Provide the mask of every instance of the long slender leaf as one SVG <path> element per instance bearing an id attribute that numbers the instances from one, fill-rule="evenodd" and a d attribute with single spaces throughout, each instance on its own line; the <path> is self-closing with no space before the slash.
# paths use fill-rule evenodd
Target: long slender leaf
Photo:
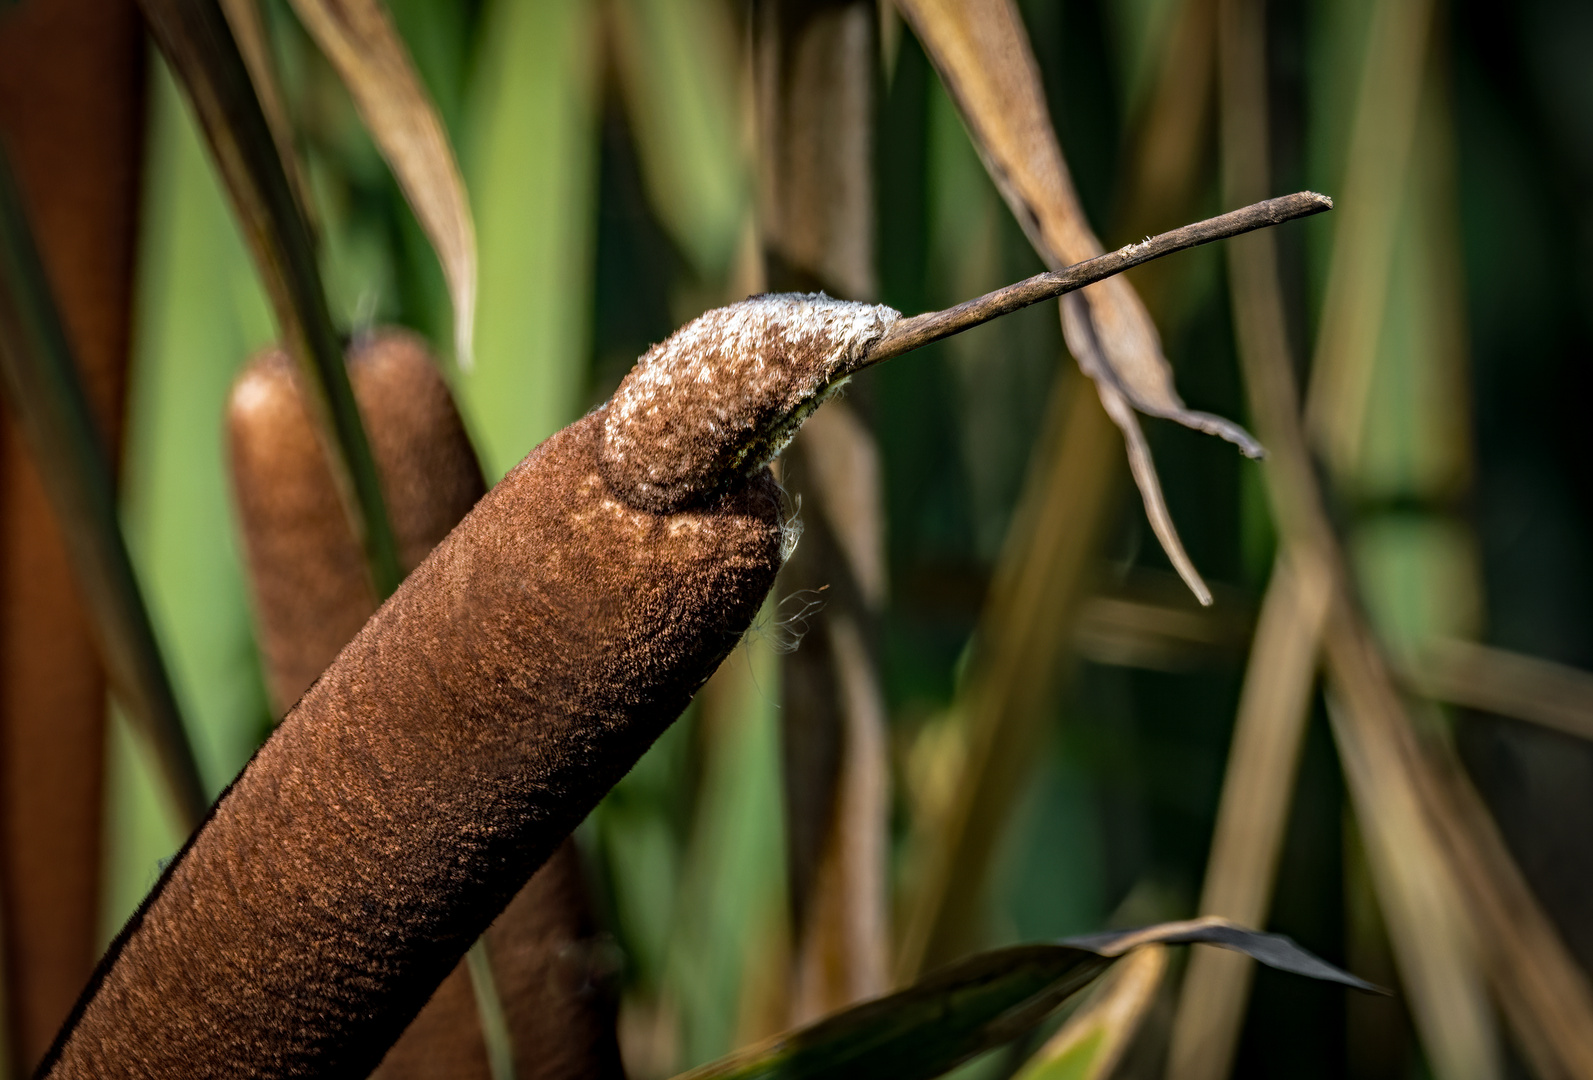
<path id="1" fill-rule="evenodd" d="M 1021 1035 L 1107 968 L 1113 959 L 1138 946 L 1165 943 L 1212 944 L 1240 951 L 1279 969 L 1372 992 L 1377 988 L 1314 957 L 1286 937 L 1247 930 L 1221 920 L 1196 920 L 1068 939 L 1058 943 L 1021 945 L 979 954 L 933 973 L 908 989 L 860 1005 L 690 1073 L 681 1080 L 739 1080 L 892 1076 L 901 1080 L 919 1080 L 941 1074 L 977 1054 Z"/>
<path id="2" fill-rule="evenodd" d="M 1307 411 L 1310 434 L 1340 477 L 1352 472 L 1359 457 L 1378 344 L 1388 306 L 1397 228 L 1411 159 L 1434 11 L 1432 0 L 1394 0 L 1373 5 L 1343 180 L 1346 214 L 1335 223 L 1335 254 L 1324 297 Z"/>
<path id="3" fill-rule="evenodd" d="M 1318 670 L 1321 640 L 1333 586 L 1332 577 L 1317 563 L 1286 554 L 1278 559 L 1264 599 L 1246 671 L 1200 903 L 1199 911 L 1255 925 L 1266 922 Z M 1191 958 L 1169 1051 L 1171 1076 L 1220 1078 L 1228 1075 L 1248 997 L 1252 965 L 1238 957 L 1206 951 Z"/>
<path id="4" fill-rule="evenodd" d="M 576 417 L 585 405 L 592 244 L 596 223 L 594 196 L 598 145 L 597 6 L 578 0 L 548 0 L 536 3 L 492 0 L 484 6 L 477 34 L 482 44 L 470 90 L 466 167 L 479 230 L 480 288 L 475 367 L 458 381 L 459 395 L 490 482 L 496 480 L 540 441 Z"/>
<path id="5" fill-rule="evenodd" d="M 1430 643 L 1421 655 L 1405 662 L 1402 672 L 1405 680 L 1415 691 L 1434 700 L 1535 723 L 1579 738 L 1593 740 L 1593 674 L 1553 662 L 1471 642 L 1443 638 Z"/>
<path id="6" fill-rule="evenodd" d="M 1168 948 L 1162 944 L 1137 949 L 1104 976 L 1087 1001 L 1021 1069 L 1016 1080 L 1104 1080 L 1116 1068 L 1156 998 L 1168 966 Z M 1223 950 L 1200 950 L 1196 956 L 1231 955 Z"/>
<path id="7" fill-rule="evenodd" d="M 253 754 L 269 720 L 217 428 L 237 364 L 275 337 L 271 309 L 198 129 L 168 68 L 156 57 L 149 72 L 148 128 L 135 279 L 135 299 L 120 499 L 124 529 L 204 778 L 211 791 L 219 790 Z M 149 891 L 161 860 L 174 854 L 185 833 L 162 808 L 159 777 L 116 712 L 108 758 L 105 891 L 101 907 L 100 944 L 108 942 Z"/>
<path id="8" fill-rule="evenodd" d="M 7 161 L 0 155 L 0 374 L 13 415 L 19 421 L 55 506 L 113 686 L 154 747 L 172 797 L 188 825 L 198 823 L 209 803 L 120 527 L 108 457 L 90 411 Z"/>
<path id="9" fill-rule="evenodd" d="M 1264 476 L 1289 557 L 1304 568 L 1321 567 L 1331 582 L 1330 614 L 1320 632 L 1309 624 L 1323 615 L 1311 604 L 1294 605 L 1290 626 L 1278 626 L 1279 646 L 1297 654 L 1325 630 L 1334 683 L 1346 705 L 1333 713 L 1338 741 L 1383 909 L 1393 934 L 1403 978 L 1434 1070 L 1443 1077 L 1491 1077 L 1500 1069 L 1495 1030 L 1453 879 L 1424 815 L 1396 734 L 1404 720 L 1396 704 L 1381 700 L 1364 684 L 1366 669 L 1349 670 L 1346 659 L 1362 655 L 1346 641 L 1358 631 L 1359 619 L 1349 609 L 1346 572 L 1301 432 L 1273 240 L 1242 240 L 1230 251 L 1230 273 L 1240 353 L 1254 414 L 1275 455 Z M 1226 198 L 1266 190 L 1269 172 L 1264 24 L 1260 4 L 1231 0 L 1220 5 L 1223 170 Z M 1185 993 L 1189 1015 L 1179 1017 L 1173 1062 L 1194 1077 L 1222 1076 L 1242 1015 L 1245 971 L 1238 966 L 1206 963 L 1194 969 Z M 1258 876 L 1270 877 L 1276 858 L 1276 843 L 1259 830 L 1230 830 L 1217 838 L 1229 848 L 1212 866 L 1223 873 L 1247 863 Z M 1292 787 L 1261 776 L 1234 776 L 1235 790 L 1264 790 L 1273 804 L 1250 811 L 1267 817 L 1283 815 Z M 1266 907 L 1268 889 L 1243 888 L 1226 881 L 1211 883 L 1207 897 Z M 1307 695 L 1315 665 L 1295 663 L 1293 685 L 1277 687 L 1277 711 Z M 1273 678 L 1284 673 L 1255 666 L 1250 679 Z M 1241 765 L 1277 769 L 1256 756 Z"/>
<path id="10" fill-rule="evenodd" d="M 237 43 L 216 0 L 143 0 L 142 6 L 156 41 L 188 94 L 256 260 L 289 352 L 303 365 L 329 438 L 329 451 L 364 548 L 374 587 L 382 597 L 390 593 L 401 579 L 395 541 L 387 517 L 373 459 L 344 369 L 341 346 L 327 306 L 310 232 L 297 203 Z"/>
<path id="11" fill-rule="evenodd" d="M 280 83 L 268 31 L 257 0 L 219 0 L 248 71 L 280 158 L 301 210 L 313 224 L 313 211 L 308 188 L 294 142 L 293 131 Z"/>
<path id="12" fill-rule="evenodd" d="M 732 5 L 698 0 L 618 0 L 610 6 L 613 55 L 652 207 L 703 278 L 719 281 L 729 267 L 744 225 L 751 186 L 741 127 L 739 29 L 732 16 Z"/>
<path id="13" fill-rule="evenodd" d="M 783 571 L 779 592 L 822 598 L 799 648 L 785 658 L 782 675 L 783 770 L 794 955 L 787 1023 L 802 1023 L 889 989 L 889 775 L 886 708 L 875 659 L 874 630 L 885 588 L 883 505 L 878 448 L 863 419 L 843 401 L 831 401 L 810 417 L 788 456 L 782 482 L 813 500 L 802 543 Z M 874 179 L 875 12 L 866 1 L 819 6 L 788 0 L 765 0 L 754 7 L 753 64 L 759 122 L 760 227 L 768 288 L 824 288 L 850 299 L 870 299 L 876 287 Z"/>
<path id="14" fill-rule="evenodd" d="M 294 9 L 342 78 L 379 149 L 388 162 L 439 259 L 453 302 L 456 361 L 465 369 L 472 365 L 477 276 L 475 228 L 463 183 L 446 130 L 387 11 L 379 0 L 293 0 Z"/>
<path id="15" fill-rule="evenodd" d="M 784 898 L 783 817 L 779 796 L 780 754 L 777 709 L 780 669 L 773 639 L 755 631 L 727 659 L 699 695 L 698 734 L 703 749 L 702 772 L 672 920 L 663 984 L 680 1009 L 680 1051 L 687 1066 L 708 1061 L 782 1026 L 784 1010 L 775 1002 L 752 1000 L 762 989 L 783 997 L 783 984 L 761 987 L 754 980 L 760 971 L 776 966 L 759 942 L 783 945 L 771 929 L 778 926 Z M 760 1004 L 768 1004 L 776 1019 L 751 1033 L 743 1028 L 760 1020 Z M 772 600 L 759 620 L 765 625 L 777 617 Z"/>

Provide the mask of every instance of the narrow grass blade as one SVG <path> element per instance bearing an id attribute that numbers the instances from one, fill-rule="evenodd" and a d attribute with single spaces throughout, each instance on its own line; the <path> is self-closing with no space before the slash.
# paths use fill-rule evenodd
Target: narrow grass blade
<path id="1" fill-rule="evenodd" d="M 1111 965 L 1112 960 L 1138 947 L 1163 943 L 1210 944 L 1238 950 L 1280 969 L 1369 991 L 1378 989 L 1321 961 L 1285 937 L 1247 930 L 1222 920 L 1197 920 L 1070 938 L 1060 943 L 1021 945 L 979 954 L 932 973 L 908 989 L 862 1004 L 685 1075 L 681 1080 L 730 1080 L 734 1078 L 838 1078 L 884 1076 L 914 1080 L 940 1075 L 977 1054 L 1021 1035 Z"/>
<path id="2" fill-rule="evenodd" d="M 1155 1000 L 1168 966 L 1168 947 L 1157 944 L 1136 950 L 1109 971 L 1092 991 L 1090 997 L 1016 1074 L 1016 1080 L 1106 1080 L 1119 1064 Z M 1230 955 L 1212 950 L 1199 950 L 1195 956 Z"/>
<path id="3" fill-rule="evenodd" d="M 1593 674 L 1549 661 L 1467 641 L 1441 640 L 1431 643 L 1423 654 L 1403 665 L 1403 680 L 1419 694 L 1438 701 L 1534 723 L 1583 739 L 1593 740 Z"/>
<path id="4" fill-rule="evenodd" d="M 1273 238 L 1256 235 L 1230 247 L 1230 278 L 1240 356 L 1253 412 L 1275 456 L 1263 475 L 1284 542 L 1294 557 L 1318 562 L 1332 578 L 1333 593 L 1325 629 L 1326 657 L 1334 689 L 1333 728 L 1367 846 L 1376 891 L 1392 935 L 1399 966 L 1430 1063 L 1440 1077 L 1496 1077 L 1501 1067 L 1497 1038 L 1474 948 L 1470 918 L 1456 892 L 1456 881 L 1423 810 L 1409 758 L 1400 741 L 1409 738 L 1408 721 L 1396 697 L 1379 683 L 1378 659 L 1349 597 L 1349 577 L 1306 446 L 1291 363 Z M 1219 8 L 1222 46 L 1223 154 L 1224 188 L 1228 199 L 1266 189 L 1269 166 L 1262 6 L 1249 0 L 1228 0 Z M 1202 1034 L 1190 1022 L 1183 1035 L 1186 1055 L 1197 1045 L 1229 1045 L 1233 1034 L 1210 1027 Z M 1212 1014 L 1214 1023 L 1234 1023 L 1232 1010 L 1223 1019 Z"/>
<path id="5" fill-rule="evenodd" d="M 652 207 L 700 276 L 713 283 L 724 279 L 735 253 L 752 188 L 744 145 L 741 85 L 744 80 L 739 39 L 745 36 L 728 5 L 698 0 L 619 0 L 610 6 L 613 58 Z"/>
<path id="6" fill-rule="evenodd" d="M 1332 592 L 1333 579 L 1321 565 L 1285 555 L 1277 561 L 1257 625 L 1236 720 L 1199 909 L 1204 914 L 1224 916 L 1253 926 L 1266 922 L 1317 672 L 1322 633 Z M 1184 1080 L 1219 1079 L 1229 1074 L 1249 993 L 1252 966 L 1240 957 L 1207 951 L 1195 953 L 1185 975 L 1169 1053 L 1169 1075 Z"/>
<path id="7" fill-rule="evenodd" d="M 1487 808 L 1450 748 L 1434 741 L 1425 745 L 1425 768 L 1418 770 L 1425 799 L 1477 927 L 1475 943 L 1487 966 L 1497 999 L 1535 1075 L 1545 1078 L 1569 1078 L 1593 1075 L 1593 988 L 1555 926 L 1537 902 L 1498 831 Z"/>
<path id="8" fill-rule="evenodd" d="M 1333 260 L 1322 305 L 1307 415 L 1308 432 L 1338 476 L 1348 476 L 1359 458 L 1375 358 L 1389 299 L 1398 218 L 1404 199 L 1434 14 L 1433 0 L 1396 0 L 1374 6 L 1342 181 L 1346 212 L 1336 223 Z"/>
<path id="9" fill-rule="evenodd" d="M 329 450 L 366 555 L 375 590 L 384 597 L 402 580 L 374 463 L 342 362 L 342 349 L 328 309 L 310 232 L 297 203 L 237 43 L 216 0 L 143 0 L 142 7 L 157 43 L 186 90 L 252 250 L 288 350 L 304 368 L 329 436 Z"/>
<path id="10" fill-rule="evenodd" d="M 154 747 L 174 804 L 189 825 L 198 823 L 209 803 L 121 531 L 108 458 L 78 379 L 77 370 L 8 166 L 0 157 L 0 371 L 13 416 L 18 420 L 52 497 L 113 686 Z"/>
<path id="11" fill-rule="evenodd" d="M 778 715 L 781 670 L 775 640 L 754 629 L 720 667 L 697 697 L 697 737 L 701 755 L 700 774 L 669 933 L 662 987 L 678 1008 L 680 1041 L 675 1068 L 709 1061 L 784 1026 L 785 972 L 780 956 L 787 948 L 784 911 L 785 893 Z M 758 621 L 766 627 L 780 616 L 771 600 Z"/>
<path id="12" fill-rule="evenodd" d="M 288 178 L 301 210 L 313 224 L 313 209 L 301 162 L 298 156 L 268 32 L 257 0 L 220 0 L 224 14 L 238 46 Z"/>
<path id="13" fill-rule="evenodd" d="M 515 1080 L 516 1072 L 513 1057 L 513 1044 L 503 1002 L 499 995 L 489 951 L 487 938 L 483 937 L 474 943 L 465 958 L 475 999 L 475 1006 L 480 1021 L 481 1033 L 487 1052 L 490 1080 Z"/>
<path id="14" fill-rule="evenodd" d="M 877 57 L 874 41 L 875 23 L 867 4 L 854 2 L 820 6 L 770 0 L 757 6 L 753 46 L 759 139 L 759 205 L 769 287 L 777 290 L 822 288 L 850 299 L 868 299 L 875 291 L 873 167 L 874 139 L 873 91 Z"/>
<path id="15" fill-rule="evenodd" d="M 815 413 L 786 458 L 782 482 L 815 509 L 805 516 L 803 540 L 782 573 L 780 590 L 818 608 L 802 619 L 802 641 L 783 661 L 781 713 L 786 824 L 794 948 L 789 1023 L 801 1023 L 885 991 L 889 986 L 888 943 L 889 772 L 886 707 L 866 629 L 877 615 L 868 587 L 883 588 L 883 534 L 856 535 L 880 520 L 877 456 L 871 438 L 842 402 L 831 401 Z M 847 555 L 862 550 L 863 569 Z"/>
<path id="16" fill-rule="evenodd" d="M 1343 600 L 1338 600 L 1327 630 L 1326 653 L 1331 682 L 1329 714 L 1366 849 L 1374 884 L 1414 1018 L 1434 1074 L 1445 1080 L 1503 1076 L 1498 1038 L 1477 949 L 1476 929 L 1445 851 L 1440 846 L 1420 797 L 1408 721 L 1390 686 L 1380 684 L 1373 647 Z"/>
<path id="17" fill-rule="evenodd" d="M 836 400 L 817 410 L 798 435 L 782 481 L 811 500 L 803 541 L 782 573 L 781 590 L 816 599 L 803 644 L 783 660 L 781 718 L 793 953 L 789 1006 L 781 1024 L 802 1023 L 886 991 L 889 986 L 889 775 L 887 713 L 873 646 L 885 585 L 884 497 L 878 448 L 863 420 L 846 402 Z M 758 123 L 759 222 L 767 284 L 773 291 L 820 288 L 856 301 L 875 293 L 874 97 L 877 63 L 875 10 L 866 1 L 817 6 L 790 0 L 761 0 L 753 12 L 752 65 Z"/>
<path id="18" fill-rule="evenodd" d="M 925 867 L 911 894 L 896 969 L 899 985 L 968 951 L 978 924 L 990 852 L 1006 823 L 1033 760 L 1045 707 L 1058 683 L 1058 661 L 1068 643 L 1107 521 L 1121 463 L 1115 430 L 1081 376 L 1066 373 L 1058 379 L 1044 427 L 1046 440 L 1036 450 L 979 625 L 978 650 L 957 706 L 966 718 L 967 746 L 947 810 L 939 820 L 927 823 L 919 840 Z"/>
<path id="19" fill-rule="evenodd" d="M 477 283 L 475 227 L 460 172 L 446 130 L 381 0 L 293 0 L 294 10 L 338 72 L 438 256 L 453 302 L 456 360 L 463 368 L 471 367 Z"/>

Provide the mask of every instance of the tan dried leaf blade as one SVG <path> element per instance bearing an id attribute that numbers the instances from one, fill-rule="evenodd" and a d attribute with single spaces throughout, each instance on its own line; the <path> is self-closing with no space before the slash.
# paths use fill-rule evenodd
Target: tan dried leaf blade
<path id="1" fill-rule="evenodd" d="M 1045 105 L 1041 78 L 1013 0 L 896 0 L 925 47 L 957 107 L 990 174 L 1042 259 L 1053 269 L 1101 254 L 1103 249 L 1084 216 Z M 1155 327 L 1138 295 L 1126 281 L 1115 277 L 1063 299 L 1064 339 L 1083 370 L 1095 383 L 1107 413 L 1124 433 L 1132 472 L 1144 500 L 1147 517 L 1177 571 L 1204 605 L 1211 602 L 1210 593 L 1184 550 L 1167 508 L 1136 411 L 1168 419 L 1233 442 L 1250 458 L 1262 456 L 1262 447 L 1241 426 L 1220 417 L 1187 408 L 1178 394 Z"/>
<path id="2" fill-rule="evenodd" d="M 464 367 L 470 367 L 477 288 L 476 236 L 471 211 L 453 149 L 439 116 L 381 0 L 291 0 L 295 11 L 346 85 L 361 116 L 439 257 L 454 310 L 456 360 Z"/>

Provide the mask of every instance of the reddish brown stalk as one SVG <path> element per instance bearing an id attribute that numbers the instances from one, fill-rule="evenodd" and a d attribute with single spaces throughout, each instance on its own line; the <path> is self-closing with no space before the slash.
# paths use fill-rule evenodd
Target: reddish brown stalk
<path id="1" fill-rule="evenodd" d="M 227 415 L 232 477 L 255 599 L 268 685 L 280 709 L 298 699 L 377 608 L 359 543 L 341 509 L 334 479 L 304 397 L 297 367 L 282 350 L 273 349 L 253 361 L 235 386 Z M 493 974 L 510 1020 L 511 1049 L 519 1080 L 600 1080 L 620 1073 L 612 1003 L 591 984 L 593 926 L 583 887 L 578 853 L 567 840 L 496 921 L 485 938 Z M 414 569 L 486 490 L 479 467 L 449 392 L 422 340 L 403 331 L 383 331 L 356 344 L 348 358 L 349 376 L 377 464 L 404 570 Z M 491 1080 L 491 1067 L 469 972 L 463 962 L 449 975 L 373 1074 L 383 1080 L 436 1077 Z"/>
<path id="2" fill-rule="evenodd" d="M 790 294 L 758 297 L 703 315 L 646 353 L 605 406 L 548 439 L 505 477 L 402 585 L 308 691 L 219 802 L 111 948 L 40 1071 L 45 1077 L 276 1077 L 359 1074 L 372 1068 L 477 936 L 689 701 L 751 623 L 794 539 L 768 464 L 833 387 L 861 365 L 899 317 L 890 309 Z"/>
<path id="3" fill-rule="evenodd" d="M 1256 203 L 1201 222 L 1187 225 L 1055 271 L 1042 273 L 942 311 L 927 313 L 902 320 L 869 352 L 868 364 L 881 362 L 1031 305 L 1072 292 L 1168 254 L 1330 210 L 1334 206 L 1330 197 L 1312 192 L 1301 192 Z"/>
<path id="4" fill-rule="evenodd" d="M 98 942 L 106 682 L 58 522 L 15 417 L 7 416 L 0 437 L 0 753 L 0 914 L 4 1017 L 2 1074 L 23 1075 L 42 1057 L 93 964 Z M 137 11 L 128 1 L 58 0 L 0 11 L 0 139 L 13 166 L 101 434 L 109 446 L 119 441 L 128 338 L 143 123 L 143 35 Z"/>

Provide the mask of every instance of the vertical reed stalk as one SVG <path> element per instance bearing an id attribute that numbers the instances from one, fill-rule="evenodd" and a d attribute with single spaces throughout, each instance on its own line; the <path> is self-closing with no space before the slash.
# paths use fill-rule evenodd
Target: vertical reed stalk
<path id="1" fill-rule="evenodd" d="M 106 675 L 64 531 L 83 524 L 58 517 L 15 410 L 0 433 L 0 822 L 0 1070 L 22 1077 L 38 1062 L 90 971 L 98 948 Z M 142 135 L 144 67 L 141 25 L 132 3 L 63 0 L 4 12 L 0 22 L 0 144 L 13 165 L 44 266 L 77 360 L 98 434 L 115 458 L 120 439 Z"/>

